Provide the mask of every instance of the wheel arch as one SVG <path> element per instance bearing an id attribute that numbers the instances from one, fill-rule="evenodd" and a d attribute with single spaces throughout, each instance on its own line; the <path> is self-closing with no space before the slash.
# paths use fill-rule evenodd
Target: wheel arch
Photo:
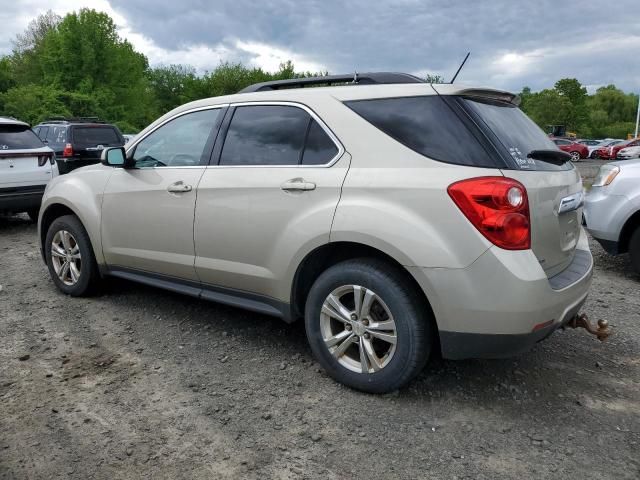
<path id="1" fill-rule="evenodd" d="M 348 241 L 336 241 L 324 244 L 316 248 L 307 254 L 299 264 L 294 276 L 291 288 L 291 309 L 292 319 L 297 319 L 303 317 L 307 297 L 313 283 L 320 274 L 332 266 L 340 262 L 356 258 L 376 258 L 385 262 L 402 273 L 415 289 L 429 312 L 437 338 L 438 327 L 436 317 L 430 301 L 418 282 L 412 274 L 404 267 L 400 261 L 393 256 L 375 247 L 363 243 Z M 434 350 L 439 352 L 440 346 L 436 345 Z"/>
<path id="2" fill-rule="evenodd" d="M 640 210 L 638 210 L 629 217 L 624 224 L 621 230 L 619 238 L 618 247 L 618 253 L 624 253 L 628 252 L 629 244 L 631 237 L 637 228 L 640 228 Z"/>

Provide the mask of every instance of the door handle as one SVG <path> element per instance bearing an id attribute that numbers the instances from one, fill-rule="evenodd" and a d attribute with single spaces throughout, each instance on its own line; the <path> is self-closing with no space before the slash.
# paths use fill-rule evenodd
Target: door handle
<path id="1" fill-rule="evenodd" d="M 171 193 L 184 193 L 189 192 L 193 189 L 191 185 L 184 184 L 183 181 L 179 181 L 172 184 L 167 187 L 167 191 Z"/>
<path id="2" fill-rule="evenodd" d="M 285 191 L 308 191 L 315 190 L 316 184 L 312 182 L 308 182 L 301 178 L 294 178 L 283 183 L 280 188 Z"/>

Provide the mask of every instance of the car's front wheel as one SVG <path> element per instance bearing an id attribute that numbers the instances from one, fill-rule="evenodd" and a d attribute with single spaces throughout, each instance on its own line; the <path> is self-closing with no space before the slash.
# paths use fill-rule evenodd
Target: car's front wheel
<path id="1" fill-rule="evenodd" d="M 316 359 L 335 380 L 356 389 L 373 393 L 385 393 L 402 387 L 421 371 L 428 359 L 434 335 L 430 310 L 414 287 L 404 274 L 393 266 L 375 259 L 355 259 L 336 264 L 321 274 L 312 287 L 307 300 L 305 312 L 305 323 L 308 340 Z"/>
<path id="2" fill-rule="evenodd" d="M 93 251 L 88 234 L 77 217 L 70 215 L 60 217 L 53 221 L 48 230 L 45 241 L 44 250 L 46 261 L 51 277 L 56 285 L 62 292 L 74 296 L 82 296 L 88 294 L 98 281 L 99 275 Z"/>

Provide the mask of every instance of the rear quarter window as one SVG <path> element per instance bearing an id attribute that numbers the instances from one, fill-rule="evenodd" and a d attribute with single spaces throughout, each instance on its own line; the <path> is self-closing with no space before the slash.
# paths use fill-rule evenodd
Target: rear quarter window
<path id="1" fill-rule="evenodd" d="M 344 102 L 349 108 L 376 127 L 405 146 L 429 158 L 443 162 L 463 165 L 496 168 L 496 160 L 490 156 L 478 139 L 450 106 L 438 95 L 426 96 L 373 99 Z"/>
<path id="2" fill-rule="evenodd" d="M 73 128 L 73 140 L 76 144 L 93 146 L 98 145 L 122 145 L 123 141 L 119 133 L 111 126 L 77 126 Z"/>
<path id="3" fill-rule="evenodd" d="M 29 127 L 22 125 L 0 125 L 0 152 L 4 150 L 25 149 L 29 149 L 42 148 L 44 145 L 40 139 Z"/>

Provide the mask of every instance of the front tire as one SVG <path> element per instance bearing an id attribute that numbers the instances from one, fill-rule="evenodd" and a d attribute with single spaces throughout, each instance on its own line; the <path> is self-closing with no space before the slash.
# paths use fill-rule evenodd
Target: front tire
<path id="1" fill-rule="evenodd" d="M 388 263 L 373 259 L 362 258 L 343 262 L 330 267 L 317 278 L 310 291 L 305 307 L 305 325 L 308 340 L 315 358 L 333 379 L 352 388 L 371 393 L 383 393 L 395 390 L 405 385 L 421 371 L 429 358 L 434 335 L 430 310 L 411 282 L 406 278 L 406 274 Z"/>
<path id="2" fill-rule="evenodd" d="M 78 218 L 72 215 L 60 217 L 53 221 L 49 228 L 46 236 L 44 248 L 46 263 L 53 281 L 59 290 L 66 294 L 73 296 L 84 296 L 90 293 L 99 280 L 99 274 L 90 240 L 88 235 Z"/>
<path id="3" fill-rule="evenodd" d="M 630 239 L 628 249 L 632 265 L 635 271 L 640 275 L 640 227 L 637 227 L 635 231 L 632 235 Z"/>

